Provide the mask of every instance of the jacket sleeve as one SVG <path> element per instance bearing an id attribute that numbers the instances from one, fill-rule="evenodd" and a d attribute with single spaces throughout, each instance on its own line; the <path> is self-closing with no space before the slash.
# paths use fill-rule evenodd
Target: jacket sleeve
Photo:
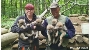
<path id="1" fill-rule="evenodd" d="M 72 38 L 75 34 L 75 29 L 70 19 L 67 17 L 66 20 L 65 25 L 67 29 L 66 33 L 68 33 L 65 35 L 69 37 L 67 38 Z"/>
<path id="2" fill-rule="evenodd" d="M 20 16 L 19 18 L 18 17 L 11 28 L 11 32 L 16 33 L 20 33 L 20 29 L 21 30 L 18 26 L 17 24 L 19 19 L 20 19 Z"/>
<path id="3" fill-rule="evenodd" d="M 47 32 L 46 28 L 48 24 L 46 20 L 44 20 L 43 26 L 44 30 L 42 31 L 41 32 L 42 35 L 46 37 L 47 37 Z"/>

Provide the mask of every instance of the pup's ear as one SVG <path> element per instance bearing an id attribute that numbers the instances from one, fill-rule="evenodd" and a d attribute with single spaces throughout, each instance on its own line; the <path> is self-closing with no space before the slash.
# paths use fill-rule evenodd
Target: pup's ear
<path id="1" fill-rule="evenodd" d="M 20 20 L 18 20 L 17 22 L 18 24 Z"/>
<path id="2" fill-rule="evenodd" d="M 63 26 L 65 25 L 64 23 Z"/>
<path id="3" fill-rule="evenodd" d="M 43 20 L 40 21 L 43 22 Z"/>
<path id="4" fill-rule="evenodd" d="M 64 29 L 65 25 L 64 23 L 62 27 L 63 27 Z"/>
<path id="5" fill-rule="evenodd" d="M 25 20 L 24 21 L 25 23 Z"/>

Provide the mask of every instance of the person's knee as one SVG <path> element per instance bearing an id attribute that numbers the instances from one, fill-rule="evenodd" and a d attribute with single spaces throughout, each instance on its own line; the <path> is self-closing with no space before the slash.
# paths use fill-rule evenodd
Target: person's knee
<path id="1" fill-rule="evenodd" d="M 21 47 L 18 47 L 18 50 L 26 50 L 31 48 L 28 47 L 23 47 L 25 46 Z"/>
<path id="2" fill-rule="evenodd" d="M 20 47 L 18 47 L 18 50 L 22 50 L 22 48 Z"/>

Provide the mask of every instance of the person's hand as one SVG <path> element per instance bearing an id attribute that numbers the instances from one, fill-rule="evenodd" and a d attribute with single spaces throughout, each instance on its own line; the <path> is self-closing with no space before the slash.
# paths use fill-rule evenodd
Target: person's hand
<path id="1" fill-rule="evenodd" d="M 33 26 L 34 31 L 36 28 L 36 26 Z"/>
<path id="2" fill-rule="evenodd" d="M 18 33 L 22 33 L 26 31 L 22 28 L 18 28 L 17 31 L 18 29 Z"/>
<path id="3" fill-rule="evenodd" d="M 34 28 L 32 27 L 34 26 L 29 25 L 23 30 L 27 32 L 28 31 Z"/>
<path id="4" fill-rule="evenodd" d="M 65 28 L 61 29 L 65 32 L 67 32 L 67 30 Z"/>
<path id="5" fill-rule="evenodd" d="M 46 30 L 45 29 L 44 26 L 42 26 L 36 25 L 36 26 L 35 30 L 42 31 Z"/>
<path id="6" fill-rule="evenodd" d="M 25 28 L 26 29 L 20 28 L 18 29 L 20 33 L 26 32 L 32 30 L 36 28 L 32 25 L 33 26 L 29 25 Z"/>
<path id="7" fill-rule="evenodd" d="M 63 30 L 64 32 L 68 31 L 66 29 L 61 27 L 62 28 L 57 29 L 59 30 Z"/>

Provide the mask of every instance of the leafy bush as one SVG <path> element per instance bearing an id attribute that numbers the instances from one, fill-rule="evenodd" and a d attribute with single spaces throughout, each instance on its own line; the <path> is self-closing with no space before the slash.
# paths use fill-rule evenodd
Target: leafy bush
<path id="1" fill-rule="evenodd" d="M 4 15 L 1 19 L 1 27 L 3 28 L 7 28 L 7 29 L 11 28 L 11 27 L 13 24 L 15 20 L 10 20 L 10 18 L 6 18 Z"/>

